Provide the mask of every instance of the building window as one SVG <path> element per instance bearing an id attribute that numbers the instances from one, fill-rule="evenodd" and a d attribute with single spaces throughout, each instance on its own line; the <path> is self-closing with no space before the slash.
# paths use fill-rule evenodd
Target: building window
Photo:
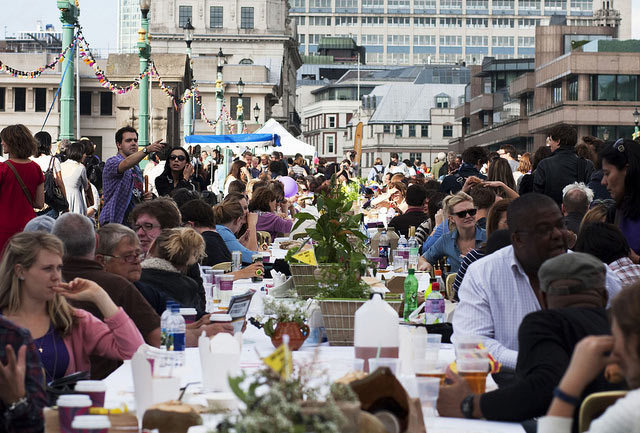
<path id="1" fill-rule="evenodd" d="M 416 137 L 416 125 L 410 124 L 409 127 L 409 137 Z"/>
<path id="2" fill-rule="evenodd" d="M 5 100 L 6 90 L 4 87 L 0 87 L 0 111 L 5 111 Z"/>
<path id="3" fill-rule="evenodd" d="M 189 20 L 193 21 L 192 20 L 192 6 L 179 6 L 179 27 L 182 28 L 186 25 Z"/>
<path id="4" fill-rule="evenodd" d="M 514 0 L 493 0 L 492 4 L 492 8 L 495 10 L 510 10 L 514 9 Z"/>
<path id="5" fill-rule="evenodd" d="M 428 137 L 429 135 L 429 127 L 430 126 L 422 124 L 424 125 L 421 125 L 421 137 Z"/>
<path id="6" fill-rule="evenodd" d="M 566 0 L 545 0 L 545 9 L 548 10 L 566 10 Z"/>
<path id="7" fill-rule="evenodd" d="M 305 9 L 305 0 L 292 0 L 290 3 L 292 8 L 299 9 Z"/>
<path id="8" fill-rule="evenodd" d="M 395 136 L 399 138 L 402 137 L 403 133 L 403 126 L 401 125 L 396 125 L 395 130 Z"/>
<path id="9" fill-rule="evenodd" d="M 451 125 L 443 125 L 443 137 L 453 137 L 453 126 Z"/>
<path id="10" fill-rule="evenodd" d="M 411 152 L 409 156 L 409 159 L 415 162 L 415 161 L 420 162 L 422 158 L 422 153 L 415 153 Z"/>
<path id="11" fill-rule="evenodd" d="M 634 75 L 591 75 L 591 99 L 599 101 L 636 101 L 640 99 L 638 93 L 638 77 Z"/>
<path id="12" fill-rule="evenodd" d="M 242 7 L 241 10 L 241 28 L 244 29 L 253 29 L 254 27 L 254 8 L 252 7 Z"/>
<path id="13" fill-rule="evenodd" d="M 251 101 L 251 97 L 242 97 L 243 113 L 243 117 L 245 122 L 250 119 Z M 239 97 L 230 97 L 231 107 L 231 117 L 233 120 L 237 120 L 237 106 L 239 101 Z"/>
<path id="14" fill-rule="evenodd" d="M 571 10 L 574 11 L 592 11 L 593 9 L 592 0 L 572 0 L 571 3 Z"/>
<path id="15" fill-rule="evenodd" d="M 92 92 L 88 91 L 81 91 L 80 94 L 80 98 L 79 102 L 80 106 L 80 115 L 91 115 Z"/>
<path id="16" fill-rule="evenodd" d="M 45 112 L 46 110 L 46 88 L 34 88 L 35 110 L 37 112 Z"/>
<path id="17" fill-rule="evenodd" d="M 246 58 L 242 58 L 244 59 L 240 60 L 239 64 L 247 65 L 251 65 L 254 64 L 253 60 Z"/>
<path id="18" fill-rule="evenodd" d="M 222 28 L 223 26 L 223 7 L 221 6 L 211 6 L 210 9 L 210 28 Z"/>
<path id="19" fill-rule="evenodd" d="M 439 108 L 449 108 L 449 97 L 446 95 L 439 95 L 437 96 L 436 97 L 436 107 Z"/>
<path id="20" fill-rule="evenodd" d="M 391 129 L 390 125 L 384 125 L 383 128 L 383 133 L 388 134 L 386 133 L 391 133 Z"/>
<path id="21" fill-rule="evenodd" d="M 552 90 L 552 104 L 557 104 L 561 102 L 562 102 L 562 86 L 561 82 L 557 82 L 559 83 L 555 84 Z"/>
<path id="22" fill-rule="evenodd" d="M 335 153 L 335 137 L 332 135 L 328 135 L 327 137 L 326 135 L 327 151 L 329 153 Z"/>
<path id="23" fill-rule="evenodd" d="M 110 116 L 114 113 L 112 108 L 113 106 L 112 102 L 113 100 L 113 92 L 100 92 L 100 116 Z"/>
<path id="24" fill-rule="evenodd" d="M 19 112 L 24 112 L 26 109 L 26 89 L 24 88 L 18 87 L 13 89 L 14 93 L 14 111 Z"/>
<path id="25" fill-rule="evenodd" d="M 336 126 L 336 120 L 335 116 L 328 116 L 327 118 L 327 122 L 328 128 L 335 128 Z"/>
<path id="26" fill-rule="evenodd" d="M 578 99 L 578 78 L 579 77 L 575 76 L 571 78 L 570 78 L 567 83 L 567 100 L 572 101 L 577 101 Z"/>
<path id="27" fill-rule="evenodd" d="M 540 8 L 540 0 L 520 0 L 518 4 L 519 11 L 520 10 L 539 10 Z"/>

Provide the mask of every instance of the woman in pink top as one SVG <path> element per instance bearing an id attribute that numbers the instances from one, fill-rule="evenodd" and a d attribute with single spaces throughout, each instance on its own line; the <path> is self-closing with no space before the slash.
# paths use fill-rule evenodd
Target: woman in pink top
<path id="1" fill-rule="evenodd" d="M 282 218 L 275 213 L 277 205 L 277 196 L 267 187 L 261 187 L 253 192 L 252 198 L 248 205 L 249 211 L 258 213 L 258 218 L 256 230 L 269 232 L 272 239 L 282 235 L 287 236 L 290 232 L 293 224 L 292 220 Z"/>
<path id="2" fill-rule="evenodd" d="M 107 293 L 94 282 L 78 278 L 68 283 L 62 282 L 61 276 L 63 244 L 57 237 L 41 232 L 25 232 L 14 235 L 8 242 L 0 266 L 0 310 L 7 319 L 30 331 L 44 367 L 48 382 L 78 371 L 90 371 L 89 355 L 96 355 L 119 360 L 130 359 L 144 340 L 133 322 L 120 307 L 116 306 Z M 104 317 L 104 323 L 84 310 L 72 308 L 68 303 L 67 299 L 93 302 L 100 310 Z"/>

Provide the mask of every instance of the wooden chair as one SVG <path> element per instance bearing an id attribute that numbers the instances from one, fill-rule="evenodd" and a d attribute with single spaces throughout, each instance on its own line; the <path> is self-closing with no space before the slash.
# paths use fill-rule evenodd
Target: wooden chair
<path id="1" fill-rule="evenodd" d="M 306 232 L 300 232 L 302 233 L 297 233 L 293 235 L 292 239 L 294 240 L 303 239 L 308 236 Z"/>
<path id="2" fill-rule="evenodd" d="M 262 245 L 266 243 L 266 244 L 270 245 L 272 242 L 271 234 L 269 232 L 263 231 L 257 231 L 257 237 L 258 245 Z"/>
<path id="3" fill-rule="evenodd" d="M 579 414 L 579 432 L 584 432 L 588 431 L 592 421 L 604 413 L 607 408 L 615 403 L 618 399 L 624 397 L 628 391 L 606 391 L 591 394 L 582 402 Z"/>
<path id="4" fill-rule="evenodd" d="M 447 276 L 446 281 L 446 290 L 447 298 L 452 301 L 454 298 L 453 284 L 457 275 L 456 273 L 452 273 Z"/>
<path id="5" fill-rule="evenodd" d="M 230 272 L 231 272 L 232 268 L 232 262 L 222 262 L 212 266 L 212 270 L 224 270 L 225 273 Z"/>

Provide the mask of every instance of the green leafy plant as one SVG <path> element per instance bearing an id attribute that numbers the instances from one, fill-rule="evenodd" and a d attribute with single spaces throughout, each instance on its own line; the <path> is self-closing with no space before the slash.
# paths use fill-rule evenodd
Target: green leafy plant
<path id="1" fill-rule="evenodd" d="M 275 332 L 275 326 L 279 323 L 284 323 L 293 322 L 301 326 L 305 324 L 307 318 L 306 313 L 305 303 L 298 301 L 288 301 L 286 302 L 280 301 L 268 296 L 264 301 L 265 312 L 270 316 L 262 325 L 267 336 L 272 337 Z"/>

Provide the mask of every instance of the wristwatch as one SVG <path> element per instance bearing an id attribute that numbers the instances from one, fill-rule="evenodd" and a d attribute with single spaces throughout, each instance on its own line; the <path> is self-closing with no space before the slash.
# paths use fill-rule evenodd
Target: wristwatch
<path id="1" fill-rule="evenodd" d="M 29 410 L 29 404 L 26 396 L 21 398 L 9 405 L 4 414 L 5 419 L 9 420 L 19 418 L 25 415 Z"/>
<path id="2" fill-rule="evenodd" d="M 146 155 L 148 154 L 148 150 L 146 146 L 142 148 L 142 150 L 145 155 Z"/>
<path id="3" fill-rule="evenodd" d="M 474 395 L 470 394 L 462 400 L 460 407 L 461 411 L 465 418 L 471 419 L 473 418 L 473 414 L 474 406 L 473 401 Z"/>

